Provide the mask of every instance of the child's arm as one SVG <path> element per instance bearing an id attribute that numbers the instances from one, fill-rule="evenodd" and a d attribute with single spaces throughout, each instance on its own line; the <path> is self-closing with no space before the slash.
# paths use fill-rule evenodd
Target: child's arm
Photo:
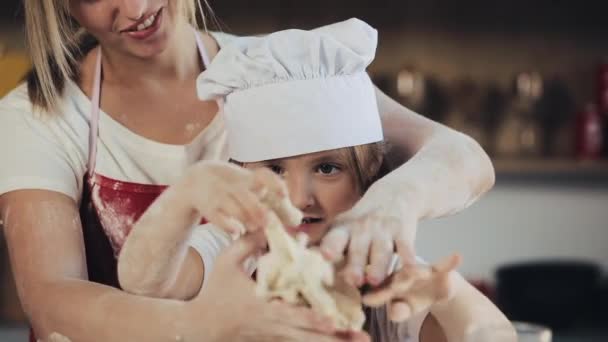
<path id="1" fill-rule="evenodd" d="M 211 274 L 216 260 L 220 253 L 230 245 L 234 241 L 232 237 L 224 231 L 210 224 L 195 226 L 188 241 L 189 250 L 195 254 L 198 259 L 200 259 L 202 272 L 200 282 L 200 288 L 204 288 L 208 279 L 208 275 Z M 189 284 L 188 277 L 191 275 L 185 274 L 180 274 L 173 288 L 173 293 L 169 293 L 169 298 L 180 298 L 179 293 L 187 293 L 187 288 L 180 288 L 185 284 Z M 181 273 L 186 273 L 189 268 L 182 268 Z"/>
<path id="2" fill-rule="evenodd" d="M 375 342 L 489 342 L 516 342 L 517 338 L 514 328 L 506 318 L 484 295 L 480 293 L 457 273 L 452 271 L 454 280 L 459 283 L 459 288 L 449 300 L 432 305 L 429 311 L 415 312 L 402 322 L 393 322 L 388 315 L 389 305 L 374 309 L 368 318 L 372 322 L 368 322 L 369 332 Z"/>
<path id="3" fill-rule="evenodd" d="M 513 326 L 500 310 L 485 296 L 469 283 L 458 273 L 452 272 L 451 279 L 456 289 L 455 295 L 446 301 L 436 303 L 431 308 L 431 313 L 437 320 L 449 342 L 481 342 L 485 341 L 502 342 L 517 342 L 517 335 Z M 425 341 L 421 336 L 421 341 Z"/>
<path id="4" fill-rule="evenodd" d="M 514 329 L 510 323 L 492 302 L 479 292 L 454 270 L 460 261 L 458 256 L 453 256 L 431 267 L 424 265 L 406 265 L 390 276 L 385 284 L 364 297 L 364 303 L 373 306 L 386 305 L 386 321 L 398 322 L 384 325 L 387 329 L 397 331 L 404 330 L 420 338 L 420 341 L 477 342 L 487 341 L 506 342 L 513 342 L 517 340 Z"/>
<path id="5" fill-rule="evenodd" d="M 405 322 L 398 324 L 405 324 L 410 333 L 417 334 L 418 339 L 413 341 L 427 342 L 517 342 L 517 335 L 514 328 L 509 321 L 492 302 L 469 283 L 457 272 L 450 272 L 450 286 L 454 288 L 454 292 L 450 299 L 438 302 L 432 305 L 428 314 L 426 314 L 420 326 L 420 319 L 415 316 Z"/>

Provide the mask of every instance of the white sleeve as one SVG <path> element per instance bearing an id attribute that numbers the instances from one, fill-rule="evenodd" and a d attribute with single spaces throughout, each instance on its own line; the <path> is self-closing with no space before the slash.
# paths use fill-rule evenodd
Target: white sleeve
<path id="1" fill-rule="evenodd" d="M 66 194 L 78 202 L 80 200 L 84 173 L 86 168 L 86 156 L 88 149 L 88 122 L 74 114 L 74 110 L 64 113 L 34 113 L 27 94 L 27 87 L 22 85 L 10 93 L 0 101 L 0 195 L 14 190 L 31 189 L 37 189 L 54 191 Z"/>
<path id="2" fill-rule="evenodd" d="M 192 232 L 188 243 L 200 256 L 204 265 L 204 275 L 202 288 L 204 288 L 210 274 L 211 274 L 215 260 L 222 250 L 231 244 L 233 240 L 226 232 L 210 224 L 196 226 Z"/>

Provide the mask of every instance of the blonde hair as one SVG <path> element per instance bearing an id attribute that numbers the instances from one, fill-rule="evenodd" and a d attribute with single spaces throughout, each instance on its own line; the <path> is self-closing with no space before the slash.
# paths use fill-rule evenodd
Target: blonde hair
<path id="1" fill-rule="evenodd" d="M 78 79 L 78 61 L 97 44 L 94 38 L 86 33 L 73 19 L 69 12 L 69 0 L 24 0 L 27 44 L 32 61 L 33 68 L 27 80 L 29 97 L 34 106 L 49 111 L 58 109 L 67 79 Z M 198 29 L 200 20 L 204 29 L 207 30 L 207 25 L 202 7 L 201 0 L 179 0 L 179 9 L 189 23 Z M 202 0 L 209 14 L 213 14 L 207 0 Z"/>
<path id="2" fill-rule="evenodd" d="M 377 180 L 387 174 L 392 168 L 387 157 L 387 146 L 385 142 L 379 142 L 342 148 L 338 150 L 345 160 L 348 170 L 354 175 L 357 189 L 361 194 L 365 193 L 370 186 Z"/>

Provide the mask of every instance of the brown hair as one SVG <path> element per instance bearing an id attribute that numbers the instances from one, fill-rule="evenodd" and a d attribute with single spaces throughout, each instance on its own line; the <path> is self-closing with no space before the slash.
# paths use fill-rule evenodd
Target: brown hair
<path id="1" fill-rule="evenodd" d="M 27 77 L 28 93 L 30 100 L 35 107 L 48 111 L 57 110 L 60 102 L 66 82 L 70 79 L 78 80 L 78 63 L 97 43 L 95 39 L 84 31 L 71 16 L 69 10 L 69 0 L 24 0 L 24 6 L 27 42 L 28 48 L 32 61 L 33 68 Z M 202 9 L 201 0 L 181 0 L 178 5 L 180 10 L 188 22 L 195 27 L 199 28 L 199 18 L 205 30 L 207 25 Z M 202 0 L 206 6 L 207 12 L 213 14 L 206 0 Z"/>

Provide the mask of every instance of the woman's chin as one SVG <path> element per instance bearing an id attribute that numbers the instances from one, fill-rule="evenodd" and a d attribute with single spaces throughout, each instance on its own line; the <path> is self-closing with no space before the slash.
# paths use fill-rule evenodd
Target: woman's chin
<path id="1" fill-rule="evenodd" d="M 169 44 L 169 40 L 164 35 L 153 41 L 144 43 L 130 42 L 126 49 L 130 55 L 140 59 L 149 59 L 154 58 L 162 54 L 167 48 Z"/>

